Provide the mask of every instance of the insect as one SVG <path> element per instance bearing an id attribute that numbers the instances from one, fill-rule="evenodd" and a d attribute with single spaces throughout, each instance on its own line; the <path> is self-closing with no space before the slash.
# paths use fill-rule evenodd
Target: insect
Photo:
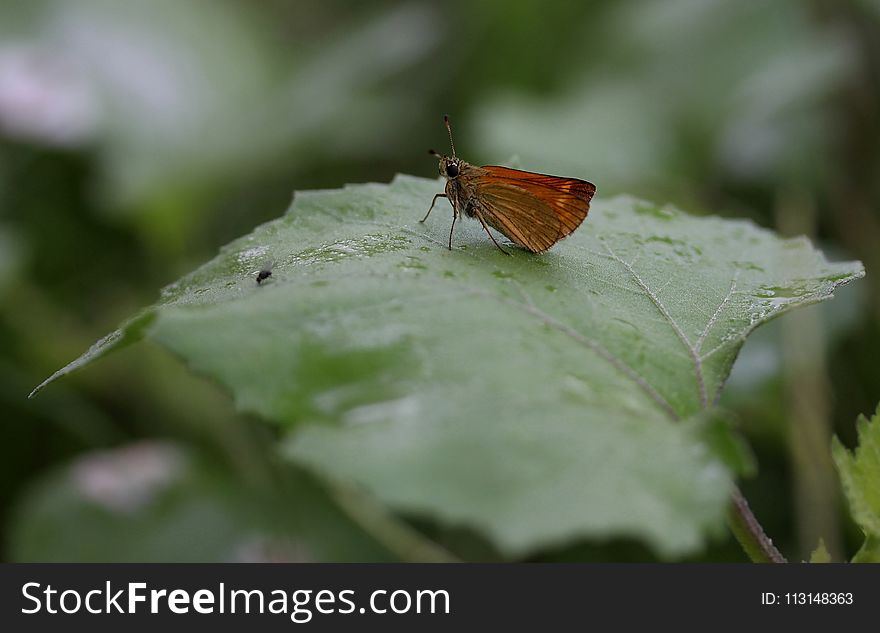
<path id="1" fill-rule="evenodd" d="M 257 272 L 256 277 L 256 281 L 259 286 L 270 277 L 272 276 L 272 269 L 274 266 L 274 261 L 270 262 L 267 262 L 261 266 L 261 269 Z"/>
<path id="2" fill-rule="evenodd" d="M 498 166 L 474 166 L 456 157 L 449 118 L 444 116 L 452 150 L 451 158 L 430 149 L 428 153 L 439 158 L 439 171 L 446 179 L 445 193 L 436 194 L 422 222 L 426 221 L 438 198 L 446 197 L 453 208 L 453 221 L 450 230 L 448 247 L 451 251 L 454 226 L 460 215 L 478 219 L 493 243 L 504 253 L 510 255 L 496 240 L 488 228 L 495 229 L 517 245 L 534 253 L 544 252 L 576 229 L 587 216 L 591 200 L 596 190 L 595 185 L 583 180 L 535 173 Z"/>

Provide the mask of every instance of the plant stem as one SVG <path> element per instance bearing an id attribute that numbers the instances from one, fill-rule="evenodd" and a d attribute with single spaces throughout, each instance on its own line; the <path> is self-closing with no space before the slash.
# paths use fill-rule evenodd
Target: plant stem
<path id="1" fill-rule="evenodd" d="M 440 563 L 461 562 L 455 556 L 398 519 L 376 502 L 341 484 L 331 486 L 331 494 L 341 509 L 363 529 L 380 543 L 405 562 L 423 562 Z"/>
<path id="2" fill-rule="evenodd" d="M 764 563 L 784 563 L 788 562 L 775 546 L 772 541 L 766 534 L 757 519 L 752 512 L 745 498 L 739 488 L 735 488 L 732 499 L 732 506 L 728 515 L 728 523 L 731 530 L 746 553 L 753 562 Z"/>
<path id="3" fill-rule="evenodd" d="M 843 559 L 843 553 L 837 509 L 840 504 L 838 479 L 829 450 L 832 434 L 831 409 L 832 391 L 826 357 L 827 344 L 821 313 L 814 310 L 803 310 L 789 316 L 781 323 L 782 375 L 785 389 L 787 445 L 791 470 L 799 558 L 808 560 L 820 537 L 834 559 Z M 778 193 L 775 213 L 777 228 L 784 235 L 804 235 L 815 240 L 818 218 L 817 202 L 804 191 L 794 187 L 781 187 Z"/>

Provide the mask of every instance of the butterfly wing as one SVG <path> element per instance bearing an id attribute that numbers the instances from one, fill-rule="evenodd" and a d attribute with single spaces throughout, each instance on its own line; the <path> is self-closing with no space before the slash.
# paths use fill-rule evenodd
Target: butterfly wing
<path id="1" fill-rule="evenodd" d="M 496 166 L 485 166 L 478 171 L 473 181 L 480 204 L 479 213 L 486 222 L 520 246 L 537 253 L 547 250 L 559 240 L 573 232 L 587 216 L 591 199 L 595 192 L 595 185 L 579 179 L 559 177 Z"/>
<path id="2" fill-rule="evenodd" d="M 533 252 L 542 252 L 550 248 L 560 237 L 561 223 L 551 207 L 537 198 L 526 189 L 503 183 L 489 182 L 480 188 L 478 195 L 480 202 L 477 212 L 486 223 L 506 236 L 516 244 Z"/>

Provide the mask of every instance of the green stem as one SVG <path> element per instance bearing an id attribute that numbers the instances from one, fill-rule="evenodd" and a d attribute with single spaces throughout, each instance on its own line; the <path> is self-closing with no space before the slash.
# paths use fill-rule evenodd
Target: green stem
<path id="1" fill-rule="evenodd" d="M 438 563 L 461 562 L 454 555 L 395 517 L 382 506 L 368 497 L 340 484 L 331 485 L 331 494 L 341 509 L 370 535 L 402 560 L 408 562 L 427 562 Z"/>
<path id="2" fill-rule="evenodd" d="M 766 534 L 757 519 L 752 512 L 747 501 L 739 489 L 735 488 L 733 495 L 731 508 L 728 515 L 728 525 L 745 552 L 754 563 L 783 563 L 788 562 L 775 546 L 772 541 Z"/>

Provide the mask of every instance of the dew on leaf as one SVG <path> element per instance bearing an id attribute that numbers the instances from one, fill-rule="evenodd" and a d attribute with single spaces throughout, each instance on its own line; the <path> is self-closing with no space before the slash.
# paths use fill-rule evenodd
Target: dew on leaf
<path id="1" fill-rule="evenodd" d="M 239 264 L 247 264 L 253 261 L 254 259 L 265 256 L 268 252 L 269 248 L 265 245 L 252 247 L 238 253 L 237 258 Z"/>
<path id="2" fill-rule="evenodd" d="M 339 240 L 319 247 L 307 249 L 293 255 L 289 261 L 296 264 L 334 263 L 350 257 L 370 256 L 405 249 L 411 241 L 402 235 L 374 234 L 355 239 Z"/>

